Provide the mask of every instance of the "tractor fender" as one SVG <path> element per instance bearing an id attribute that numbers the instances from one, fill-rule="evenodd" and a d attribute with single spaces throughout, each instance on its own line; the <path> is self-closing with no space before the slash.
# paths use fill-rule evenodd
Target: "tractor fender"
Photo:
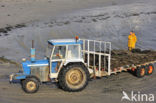
<path id="1" fill-rule="evenodd" d="M 67 63 L 64 67 L 65 67 L 69 65 L 75 64 L 79 64 L 82 65 L 88 70 L 89 74 L 92 74 L 93 72 L 93 70 L 88 68 L 87 67 L 84 62 L 78 61 L 80 62 L 71 62 Z"/>
<path id="2" fill-rule="evenodd" d="M 31 75 L 27 75 L 26 78 L 36 78 L 34 79 L 38 80 L 39 83 L 41 83 L 41 81 L 37 76 Z"/>
<path id="3" fill-rule="evenodd" d="M 85 63 L 78 61 L 80 62 L 71 62 L 66 64 L 65 66 L 67 66 L 73 64 L 81 64 L 82 65 L 88 70 L 89 74 L 92 74 L 93 72 L 93 70 L 89 68 L 88 69 L 86 65 L 85 64 Z"/>
<path id="4" fill-rule="evenodd" d="M 80 63 L 84 64 L 84 60 L 82 59 L 77 59 L 79 60 L 75 59 L 77 60 L 66 60 L 64 64 L 62 65 L 67 66 L 65 65 L 76 63 Z"/>
<path id="5" fill-rule="evenodd" d="M 86 68 L 87 68 L 85 64 L 84 63 L 79 61 L 80 62 L 70 62 L 63 66 L 65 66 L 65 67 L 69 65 L 76 64 L 80 64 L 84 66 Z"/>

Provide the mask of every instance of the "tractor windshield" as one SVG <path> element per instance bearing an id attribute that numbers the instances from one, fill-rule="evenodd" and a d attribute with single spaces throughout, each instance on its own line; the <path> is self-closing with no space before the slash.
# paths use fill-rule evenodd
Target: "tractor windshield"
<path id="1" fill-rule="evenodd" d="M 64 59 L 65 57 L 66 50 L 66 46 L 55 46 L 55 49 L 53 54 L 52 59 Z"/>
<path id="2" fill-rule="evenodd" d="M 50 44 L 48 44 L 48 46 L 46 50 L 46 57 L 48 57 L 49 58 L 53 49 L 54 46 Z"/>

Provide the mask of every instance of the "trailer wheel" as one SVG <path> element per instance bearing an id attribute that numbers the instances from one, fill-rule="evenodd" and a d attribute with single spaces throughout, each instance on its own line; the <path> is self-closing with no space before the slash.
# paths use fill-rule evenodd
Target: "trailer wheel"
<path id="1" fill-rule="evenodd" d="M 154 71 L 154 65 L 152 64 L 150 64 L 146 66 L 146 75 L 151 75 Z"/>
<path id="2" fill-rule="evenodd" d="M 22 89 L 27 93 L 36 93 L 39 89 L 39 81 L 37 79 L 33 78 L 26 78 L 26 79 L 22 81 Z"/>
<path id="3" fill-rule="evenodd" d="M 140 78 L 145 76 L 146 71 L 145 70 L 145 66 L 140 66 L 142 67 L 137 67 L 136 72 L 136 76 Z"/>
<path id="4" fill-rule="evenodd" d="M 58 81 L 60 88 L 66 91 L 73 92 L 80 91 L 82 90 L 87 86 L 89 78 L 89 73 L 86 67 L 80 64 L 70 64 L 72 65 L 68 65 L 68 66 L 61 69 L 58 79 Z"/>

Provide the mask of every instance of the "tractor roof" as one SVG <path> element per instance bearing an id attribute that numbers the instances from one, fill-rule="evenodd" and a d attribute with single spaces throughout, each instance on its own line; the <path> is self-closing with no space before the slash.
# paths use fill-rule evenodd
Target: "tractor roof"
<path id="1" fill-rule="evenodd" d="M 51 39 L 53 40 L 48 40 L 48 43 L 52 45 L 67 45 L 78 44 L 82 44 L 82 40 L 77 40 L 76 42 L 76 39 Z"/>

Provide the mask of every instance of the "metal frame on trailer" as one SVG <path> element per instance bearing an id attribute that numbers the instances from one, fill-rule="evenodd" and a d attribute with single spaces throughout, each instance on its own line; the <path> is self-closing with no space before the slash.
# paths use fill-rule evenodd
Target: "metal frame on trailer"
<path id="1" fill-rule="evenodd" d="M 142 64 L 136 65 L 132 64 L 134 65 L 128 65 L 120 67 L 115 68 L 111 68 L 111 42 L 107 42 L 103 41 L 94 40 L 80 39 L 83 41 L 82 46 L 82 50 L 83 58 L 87 67 L 91 69 L 93 69 L 94 73 L 95 76 L 97 77 L 108 76 L 112 74 L 116 74 L 121 72 L 123 71 L 127 71 L 132 69 L 133 68 L 137 69 L 137 67 L 139 67 L 147 65 L 151 63 L 153 64 L 156 63 L 156 61 L 147 62 Z M 90 54 L 94 55 L 93 56 L 92 58 L 93 60 L 93 65 L 90 64 Z M 95 64 L 96 60 L 95 55 L 97 56 L 98 54 L 98 66 Z M 101 62 L 103 62 L 102 59 L 104 60 L 103 66 L 102 68 Z M 96 48 L 99 47 L 99 49 Z M 104 70 L 101 69 L 105 68 L 104 69 Z M 86 56 L 87 54 L 87 58 Z M 88 61 L 85 61 L 86 60 Z"/>
<path id="2" fill-rule="evenodd" d="M 88 59 L 87 60 L 86 62 L 85 62 L 88 68 L 90 68 L 94 70 L 94 75 L 98 77 L 106 76 L 107 75 L 111 75 L 111 60 L 110 62 L 111 58 L 111 42 L 107 42 L 95 40 L 92 40 L 82 39 L 83 42 L 82 45 L 83 43 L 82 47 L 82 51 L 84 60 Z M 93 65 L 90 64 L 90 54 L 94 55 L 93 56 Z M 96 61 L 96 56 L 98 56 L 98 62 L 99 60 L 98 67 L 97 69 L 97 66 L 95 63 Z M 104 61 L 103 66 L 103 68 L 101 64 L 102 60 L 101 62 L 102 58 Z M 102 69 L 102 68 L 105 69 L 107 68 L 107 71 L 103 70 Z M 87 53 L 87 57 L 86 59 L 86 55 Z M 106 59 L 107 57 L 107 61 Z"/>

